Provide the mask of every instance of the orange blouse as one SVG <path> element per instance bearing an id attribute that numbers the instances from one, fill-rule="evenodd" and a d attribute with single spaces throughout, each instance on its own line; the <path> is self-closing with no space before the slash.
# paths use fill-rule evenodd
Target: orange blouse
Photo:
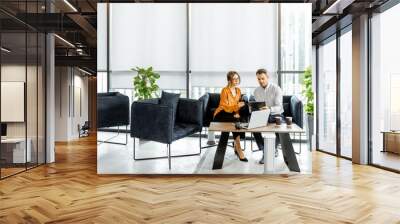
<path id="1" fill-rule="evenodd" d="M 228 113 L 238 113 L 240 108 L 238 104 L 241 97 L 241 93 L 240 88 L 236 88 L 236 94 L 234 97 L 229 87 L 224 87 L 221 92 L 220 96 L 220 100 L 219 105 L 214 114 L 214 117 L 222 110 Z"/>

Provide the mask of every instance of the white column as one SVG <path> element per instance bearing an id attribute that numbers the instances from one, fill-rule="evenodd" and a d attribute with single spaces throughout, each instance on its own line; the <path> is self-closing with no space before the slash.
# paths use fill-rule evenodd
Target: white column
<path id="1" fill-rule="evenodd" d="M 46 56 L 47 65 L 46 70 L 46 129 L 46 163 L 51 163 L 55 161 L 55 146 L 54 142 L 55 130 L 55 55 L 54 51 L 55 51 L 54 34 L 47 34 L 46 39 L 46 49 L 47 47 Z"/>
<path id="2" fill-rule="evenodd" d="M 368 38 L 368 15 L 363 15 L 353 20 L 352 29 L 352 53 L 353 51 L 352 60 L 352 93 L 353 97 L 352 102 L 352 159 L 354 163 L 361 164 L 367 164 L 368 160 Z"/>

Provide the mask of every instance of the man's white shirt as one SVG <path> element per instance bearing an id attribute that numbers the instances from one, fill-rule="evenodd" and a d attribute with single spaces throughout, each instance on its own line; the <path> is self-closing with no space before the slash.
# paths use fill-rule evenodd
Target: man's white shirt
<path id="1" fill-rule="evenodd" d="M 261 86 L 257 87 L 254 91 L 254 96 L 256 101 L 259 102 L 265 102 L 267 107 L 269 107 L 272 115 L 281 114 L 283 113 L 283 102 L 282 104 L 283 98 L 282 91 L 280 87 L 272 83 L 268 83 L 267 87 L 265 88 L 261 87 Z"/>

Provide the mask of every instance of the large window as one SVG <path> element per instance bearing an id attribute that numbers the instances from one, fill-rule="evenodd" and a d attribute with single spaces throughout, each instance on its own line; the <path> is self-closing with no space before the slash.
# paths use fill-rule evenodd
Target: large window
<path id="1" fill-rule="evenodd" d="M 128 94 L 132 98 L 132 79 L 135 73 L 130 70 L 136 66 L 151 66 L 160 73 L 161 77 L 158 83 L 162 90 L 180 92 L 182 97 L 198 98 L 206 92 L 219 92 L 226 84 L 226 73 L 230 70 L 237 70 L 242 78 L 241 87 L 244 93 L 251 94 L 258 84 L 255 78 L 255 71 L 259 68 L 266 68 L 271 75 L 272 81 L 284 87 L 284 94 L 290 94 L 301 95 L 302 87 L 302 74 L 305 68 L 310 65 L 311 49 L 311 4 L 217 4 L 213 3 L 163 4 L 131 4 L 111 3 L 109 7 L 108 34 L 107 30 L 107 4 L 99 4 L 98 9 L 98 70 L 101 74 L 98 78 L 101 92 L 107 86 L 107 91 L 119 91 Z M 107 72 L 107 60 L 109 64 L 108 78 L 101 72 Z M 109 47 L 107 50 L 107 35 L 109 39 Z"/>
<path id="2" fill-rule="evenodd" d="M 351 29 L 340 36 L 340 123 L 341 146 L 340 148 L 342 156 L 350 158 L 352 157 L 352 34 Z"/>
<path id="3" fill-rule="evenodd" d="M 332 38 L 329 42 L 319 46 L 318 51 L 318 62 L 319 67 L 318 76 L 318 100 L 317 105 L 318 121 L 318 148 L 324 151 L 336 154 L 336 139 L 337 133 L 336 124 L 336 97 L 337 93 L 336 88 L 336 39 Z"/>
<path id="4" fill-rule="evenodd" d="M 400 33 L 393 27 L 397 27 L 400 20 L 400 5 L 397 5 L 392 8 L 380 14 L 374 15 L 372 18 L 372 58 L 371 91 L 372 93 L 370 101 L 371 107 L 371 119 L 372 123 L 371 127 L 372 147 L 372 163 L 378 165 L 393 169 L 400 170 L 400 158 L 399 154 L 400 142 L 398 131 L 400 130 L 400 105 L 398 97 L 400 94 L 400 65 L 399 61 L 400 43 L 399 45 Z M 384 132 L 389 132 L 384 139 Z"/>
<path id="5" fill-rule="evenodd" d="M 277 60 L 278 53 L 277 48 L 277 4 L 205 4 L 190 4 L 191 16 L 190 45 L 190 65 L 191 75 L 192 97 L 196 98 L 203 89 L 206 91 L 218 91 L 227 84 L 226 75 L 227 71 L 232 70 L 238 71 L 241 76 L 241 88 L 246 89 L 250 92 L 258 85 L 255 77 L 255 73 L 258 68 L 265 68 L 272 74 L 276 74 L 278 61 Z"/>
<path id="6" fill-rule="evenodd" d="M 295 95 L 302 99 L 303 83 L 304 70 L 311 65 L 311 32 L 311 9 L 310 7 L 306 7 L 302 4 L 281 4 L 280 16 L 281 32 L 280 38 L 281 64 L 279 73 L 282 90 L 285 95 Z"/>

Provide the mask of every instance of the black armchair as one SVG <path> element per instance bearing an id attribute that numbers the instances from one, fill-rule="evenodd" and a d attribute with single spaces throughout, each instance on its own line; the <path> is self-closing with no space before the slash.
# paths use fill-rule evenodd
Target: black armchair
<path id="1" fill-rule="evenodd" d="M 178 157 L 200 155 L 201 147 L 199 153 L 171 156 L 171 143 L 182 138 L 189 136 L 202 130 L 203 116 L 203 107 L 202 102 L 198 100 L 187 99 L 179 98 L 178 105 L 176 111 L 176 118 L 174 115 L 173 106 L 167 105 L 159 104 L 159 99 L 154 99 L 137 101 L 132 104 L 131 111 L 131 135 L 134 139 L 133 150 L 134 160 L 143 160 L 168 158 L 169 165 L 169 169 L 171 169 L 171 157 Z M 135 138 L 143 139 L 167 144 L 168 154 L 167 156 L 144 158 L 136 158 L 135 149 Z"/>
<path id="2" fill-rule="evenodd" d="M 108 140 L 110 140 L 117 136 L 112 137 L 107 140 L 101 141 L 103 140 L 97 140 L 100 142 L 127 145 L 127 128 L 129 124 L 129 97 L 122 94 L 118 92 L 110 92 L 106 93 L 97 93 L 97 128 L 115 127 L 116 125 L 118 128 L 118 132 L 117 137 L 119 134 L 119 126 L 126 126 L 126 139 L 125 143 L 112 142 Z"/>

